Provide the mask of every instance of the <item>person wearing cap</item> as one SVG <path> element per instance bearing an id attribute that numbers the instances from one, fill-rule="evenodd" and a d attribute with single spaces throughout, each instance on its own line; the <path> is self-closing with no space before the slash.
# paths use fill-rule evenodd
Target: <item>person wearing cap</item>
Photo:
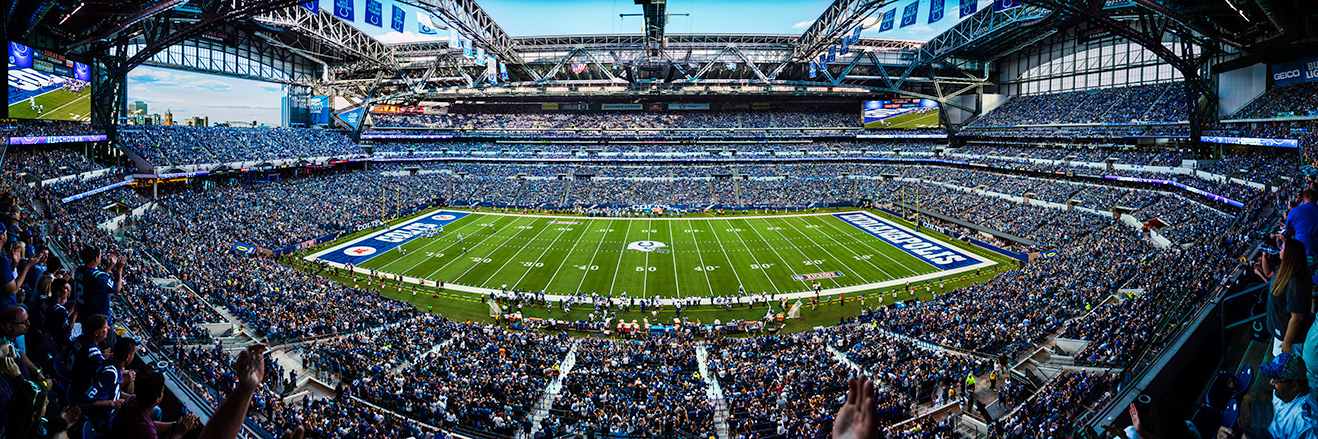
<path id="1" fill-rule="evenodd" d="M 1308 384 L 1306 367 L 1304 361 L 1298 354 L 1284 353 L 1274 358 L 1273 362 L 1262 366 L 1261 373 L 1268 378 L 1274 392 L 1272 400 L 1274 411 L 1273 421 L 1268 429 L 1273 439 L 1311 439 L 1318 438 L 1318 400 L 1311 391 Z"/>

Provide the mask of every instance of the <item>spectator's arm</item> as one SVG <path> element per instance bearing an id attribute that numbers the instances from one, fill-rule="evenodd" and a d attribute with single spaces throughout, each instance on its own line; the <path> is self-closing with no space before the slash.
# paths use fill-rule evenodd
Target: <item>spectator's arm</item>
<path id="1" fill-rule="evenodd" d="M 239 383 L 236 388 L 216 409 L 210 420 L 200 433 L 198 439 L 235 439 L 241 430 L 245 416 L 254 394 L 264 378 L 264 362 L 261 356 L 266 346 L 262 345 L 254 345 L 240 353 L 234 365 L 235 374 L 239 379 Z"/>

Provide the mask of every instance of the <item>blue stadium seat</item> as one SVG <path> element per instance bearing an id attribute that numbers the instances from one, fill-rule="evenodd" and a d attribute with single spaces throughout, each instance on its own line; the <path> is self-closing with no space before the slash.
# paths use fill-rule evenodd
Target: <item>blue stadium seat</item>
<path id="1" fill-rule="evenodd" d="M 1222 412 L 1220 425 L 1224 427 L 1232 428 L 1239 415 L 1238 404 L 1238 399 L 1233 398 Z"/>
<path id="2" fill-rule="evenodd" d="M 1248 391 L 1252 384 L 1254 376 L 1254 370 L 1253 366 L 1246 365 L 1237 379 L 1237 391 L 1233 398 L 1237 400 L 1241 398 Z"/>
<path id="3" fill-rule="evenodd" d="M 1207 435 L 1210 437 L 1215 437 L 1219 426 L 1221 426 L 1223 419 L 1223 413 L 1219 409 L 1206 405 L 1201 405 L 1192 417 L 1191 422 L 1200 433 L 1201 437 Z"/>
<path id="4" fill-rule="evenodd" d="M 1205 404 L 1214 408 L 1220 412 L 1237 392 L 1237 388 L 1238 378 L 1233 374 L 1223 371 L 1222 370 L 1213 381 L 1205 398 Z"/>

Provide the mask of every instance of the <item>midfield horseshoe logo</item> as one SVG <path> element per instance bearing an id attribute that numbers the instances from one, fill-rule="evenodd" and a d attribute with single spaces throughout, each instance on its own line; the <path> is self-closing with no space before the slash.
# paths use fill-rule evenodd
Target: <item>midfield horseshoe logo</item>
<path id="1" fill-rule="evenodd" d="M 656 241 L 635 241 L 637 242 L 632 242 L 627 245 L 627 249 L 636 250 L 646 252 L 652 252 L 668 246 L 665 243 Z"/>

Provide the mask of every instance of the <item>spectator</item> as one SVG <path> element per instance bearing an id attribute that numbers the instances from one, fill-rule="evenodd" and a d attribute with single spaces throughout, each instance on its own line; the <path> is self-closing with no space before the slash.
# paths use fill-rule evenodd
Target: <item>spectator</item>
<path id="1" fill-rule="evenodd" d="M 1318 436 L 1318 419 L 1314 415 L 1318 410 L 1318 401 L 1309 388 L 1304 361 L 1299 355 L 1285 353 L 1278 355 L 1271 363 L 1261 367 L 1262 375 L 1268 378 L 1274 392 L 1272 400 L 1274 411 L 1273 419 L 1268 431 L 1274 439 L 1310 439 Z"/>
<path id="2" fill-rule="evenodd" d="M 123 286 L 123 273 L 127 259 L 113 253 L 104 260 L 111 273 L 98 270 L 102 263 L 101 251 L 95 247 L 88 246 L 83 248 L 80 255 L 83 265 L 78 268 L 74 276 L 73 295 L 78 304 L 76 311 L 83 315 L 99 314 L 110 317 L 110 302 L 111 296 L 119 293 Z M 114 323 L 111 317 L 108 322 Z"/>
<path id="3" fill-rule="evenodd" d="M 1273 354 L 1301 352 L 1313 316 L 1310 301 L 1312 287 L 1304 244 L 1293 238 L 1286 238 L 1281 246 L 1278 266 L 1273 266 L 1274 260 L 1263 254 L 1259 263 L 1255 264 L 1255 272 L 1270 282 L 1269 296 L 1267 310 L 1268 329 L 1274 337 Z"/>
<path id="4" fill-rule="evenodd" d="M 201 425 L 199 419 L 191 413 L 184 414 L 178 421 L 170 423 L 155 421 L 153 415 L 165 395 L 165 378 L 163 374 L 153 371 L 147 371 L 136 376 L 135 383 L 136 394 L 127 398 L 115 416 L 105 437 L 120 438 L 148 438 L 165 437 L 176 439 Z"/>

